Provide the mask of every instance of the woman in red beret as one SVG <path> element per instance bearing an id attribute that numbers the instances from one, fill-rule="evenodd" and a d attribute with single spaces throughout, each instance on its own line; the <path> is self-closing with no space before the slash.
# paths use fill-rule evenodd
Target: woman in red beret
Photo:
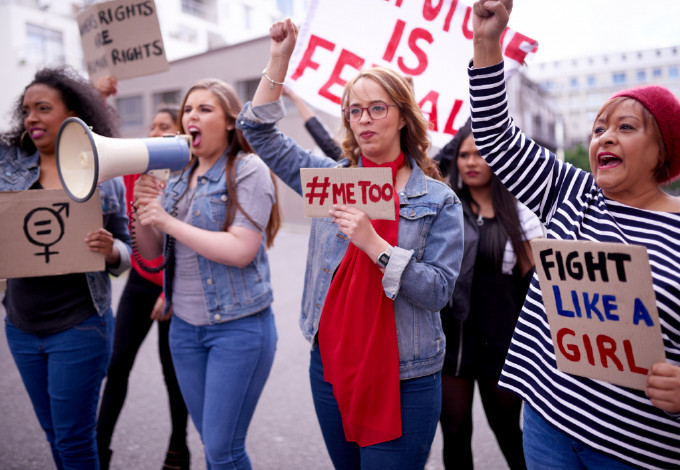
<path id="1" fill-rule="evenodd" d="M 589 151 L 591 173 L 557 160 L 556 156 L 529 139 L 516 127 L 508 112 L 500 38 L 508 23 L 512 0 L 479 1 L 473 5 L 474 59 L 469 69 L 472 128 L 476 145 L 497 176 L 518 199 L 537 214 L 548 230 L 547 239 L 584 240 L 646 246 L 666 359 L 649 367 L 644 391 L 562 372 L 557 368 L 555 351 L 538 278 L 534 276 L 508 352 L 499 385 L 524 399 L 523 442 L 528 469 L 580 469 L 680 468 L 680 283 L 680 199 L 664 192 L 663 185 L 680 177 L 680 103 L 666 88 L 651 86 L 620 92 L 604 104 L 594 120 Z"/>

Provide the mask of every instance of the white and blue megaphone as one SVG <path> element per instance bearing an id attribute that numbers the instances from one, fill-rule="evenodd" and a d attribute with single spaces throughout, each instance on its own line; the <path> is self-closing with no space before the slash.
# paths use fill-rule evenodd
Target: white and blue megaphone
<path id="1" fill-rule="evenodd" d="M 190 135 L 178 135 L 163 137 L 132 139 L 109 138 L 95 134 L 80 118 L 70 117 L 63 122 L 57 135 L 56 154 L 58 173 L 63 187 L 70 198 L 78 202 L 85 202 L 92 196 L 98 183 L 117 176 L 142 173 L 149 173 L 166 181 L 170 172 L 180 170 L 186 166 L 191 158 Z"/>

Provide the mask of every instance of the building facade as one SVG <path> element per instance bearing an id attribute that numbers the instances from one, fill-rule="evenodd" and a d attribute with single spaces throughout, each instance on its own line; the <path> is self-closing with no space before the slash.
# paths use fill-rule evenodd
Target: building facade
<path id="1" fill-rule="evenodd" d="M 680 98 L 680 46 L 604 54 L 535 64 L 528 68 L 527 75 L 549 93 L 554 109 L 559 110 L 563 116 L 565 131 L 565 148 L 571 148 L 580 144 L 587 147 L 594 119 L 601 105 L 616 92 L 633 87 L 645 85 L 659 85 L 667 87 Z"/>
<path id="2" fill-rule="evenodd" d="M 0 61 L 6 68 L 0 80 L 0 129 L 5 129 L 9 123 L 9 111 L 36 71 L 43 67 L 67 63 L 86 75 L 80 36 L 76 16 L 82 9 L 100 1 L 88 0 L 0 0 L 0 40 L 3 46 L 0 50 Z M 164 42 L 166 57 L 170 61 L 204 52 L 213 48 L 236 43 L 258 37 L 268 30 L 273 21 L 288 16 L 298 19 L 304 18 L 308 0 L 156 0 L 155 5 Z"/>

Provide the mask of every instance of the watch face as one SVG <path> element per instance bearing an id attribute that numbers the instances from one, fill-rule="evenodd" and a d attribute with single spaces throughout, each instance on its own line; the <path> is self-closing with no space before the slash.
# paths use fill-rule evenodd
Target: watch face
<path id="1" fill-rule="evenodd" d="M 378 258 L 378 262 L 381 266 L 386 267 L 389 261 L 390 257 L 386 253 L 382 253 Z"/>

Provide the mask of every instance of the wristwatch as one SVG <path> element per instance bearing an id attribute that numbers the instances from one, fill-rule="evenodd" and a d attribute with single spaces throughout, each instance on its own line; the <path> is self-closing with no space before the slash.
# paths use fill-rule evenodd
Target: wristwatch
<path id="1" fill-rule="evenodd" d="M 392 247 L 390 247 L 387 249 L 378 256 L 376 263 L 379 267 L 386 268 L 388 263 L 389 262 L 392 249 Z"/>

